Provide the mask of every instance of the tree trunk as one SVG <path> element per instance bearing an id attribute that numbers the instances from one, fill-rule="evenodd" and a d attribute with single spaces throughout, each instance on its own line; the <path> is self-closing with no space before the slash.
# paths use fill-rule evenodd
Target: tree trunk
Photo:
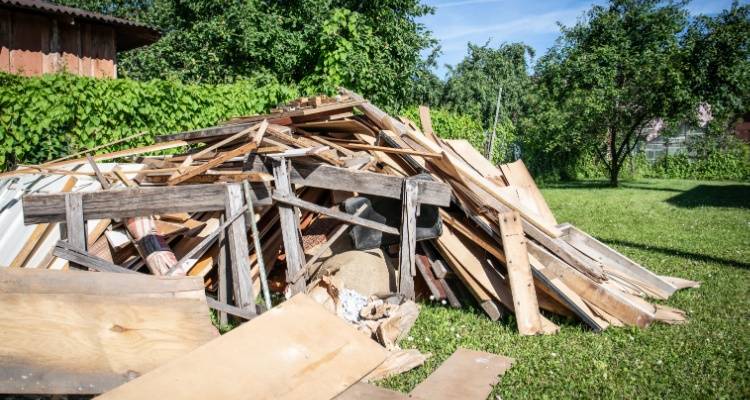
<path id="1" fill-rule="evenodd" d="M 617 152 L 616 145 L 616 130 L 610 130 L 609 141 L 610 165 L 609 171 L 610 183 L 611 187 L 618 187 L 619 183 L 618 177 L 619 179 L 620 165 L 619 160 L 620 156 Z"/>

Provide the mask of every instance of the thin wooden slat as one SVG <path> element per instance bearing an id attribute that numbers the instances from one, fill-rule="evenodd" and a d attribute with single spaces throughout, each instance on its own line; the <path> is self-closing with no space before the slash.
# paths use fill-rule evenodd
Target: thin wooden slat
<path id="1" fill-rule="evenodd" d="M 226 161 L 238 156 L 243 155 L 253 150 L 258 147 L 258 144 L 254 142 L 250 142 L 241 146 L 222 154 L 219 156 L 203 164 L 192 168 L 183 174 L 166 181 L 169 186 L 176 185 L 219 165 Z"/>

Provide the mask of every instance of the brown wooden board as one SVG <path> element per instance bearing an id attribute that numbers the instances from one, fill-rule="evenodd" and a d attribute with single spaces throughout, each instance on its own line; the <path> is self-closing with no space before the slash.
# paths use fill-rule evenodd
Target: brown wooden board
<path id="1" fill-rule="evenodd" d="M 259 399 L 330 399 L 341 393 L 384 361 L 386 357 L 385 349 L 302 293 L 264 314 L 195 350 L 99 397 L 101 399 L 209 399 L 213 398 L 232 399 L 248 398 Z"/>
<path id="2" fill-rule="evenodd" d="M 195 349 L 215 337 L 216 332 L 211 324 L 201 280 L 193 278 L 167 278 L 136 274 L 116 274 L 99 272 L 55 271 L 32 269 L 8 269 L 0 272 L 0 360 L 0 393 L 37 394 L 97 394 L 115 387 Z"/>

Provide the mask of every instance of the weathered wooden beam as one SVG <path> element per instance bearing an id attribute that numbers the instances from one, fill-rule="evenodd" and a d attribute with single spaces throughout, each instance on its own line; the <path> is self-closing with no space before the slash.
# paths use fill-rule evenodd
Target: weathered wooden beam
<path id="1" fill-rule="evenodd" d="M 419 205 L 417 200 L 418 192 L 417 184 L 419 180 L 413 179 L 406 179 L 403 184 L 403 191 L 401 223 L 399 258 L 399 292 L 407 298 L 413 300 L 415 299 L 414 282 L 414 277 L 416 274 L 416 228 L 417 210 Z"/>
<path id="2" fill-rule="evenodd" d="M 251 267 L 248 256 L 249 252 L 243 207 L 244 203 L 242 188 L 240 184 L 230 184 L 226 186 L 226 199 L 225 215 L 230 216 L 240 214 L 238 218 L 231 222 L 227 228 L 226 237 L 228 244 L 230 257 L 229 258 L 231 269 L 234 294 L 234 302 L 239 308 L 251 310 L 249 312 L 255 312 L 255 299 L 250 271 Z"/>
<path id="3" fill-rule="evenodd" d="M 67 235 L 67 239 L 73 248 L 75 248 L 86 251 L 86 247 L 87 241 L 81 193 L 65 193 L 65 216 Z"/>
<path id="4" fill-rule="evenodd" d="M 382 174 L 360 171 L 355 171 L 323 164 L 294 163 L 290 175 L 291 183 L 307 186 L 333 190 L 339 190 L 379 196 L 396 199 L 401 199 L 404 178 Z M 444 183 L 426 180 L 419 180 L 417 184 L 418 188 L 417 200 L 422 204 L 446 207 L 450 204 L 451 190 L 449 186 Z"/>
<path id="5" fill-rule="evenodd" d="M 83 219 L 121 218 L 181 212 L 215 211 L 224 210 L 225 185 L 219 184 L 167 187 L 143 188 L 131 188 L 82 193 L 83 211 Z M 24 224 L 65 221 L 65 193 L 35 194 L 23 196 Z M 267 206 L 272 204 L 267 184 L 262 183 L 252 184 L 254 198 L 252 203 L 257 206 Z"/>
<path id="6" fill-rule="evenodd" d="M 288 285 L 287 292 L 292 295 L 302 292 L 306 289 L 306 282 L 304 278 L 299 276 L 300 272 L 303 268 L 305 263 L 303 249 L 300 243 L 299 230 L 299 220 L 294 208 L 294 204 L 288 202 L 276 200 L 280 203 L 278 206 L 279 218 L 281 227 L 287 267 L 286 270 L 286 280 Z M 275 190 L 274 194 L 281 199 L 289 199 L 294 198 L 290 183 L 286 159 L 273 160 L 273 172 L 275 180 Z"/>
<path id="7" fill-rule="evenodd" d="M 262 253 L 262 247 L 260 243 L 260 235 L 257 224 L 252 202 L 252 196 L 249 182 L 246 181 L 241 183 L 245 197 L 247 213 L 247 219 L 251 229 L 253 241 L 253 246 L 257 255 L 256 260 L 259 270 L 259 279 L 264 300 L 267 309 L 271 309 L 273 305 L 271 300 L 267 277 L 267 273 L 265 265 L 264 257 Z"/>

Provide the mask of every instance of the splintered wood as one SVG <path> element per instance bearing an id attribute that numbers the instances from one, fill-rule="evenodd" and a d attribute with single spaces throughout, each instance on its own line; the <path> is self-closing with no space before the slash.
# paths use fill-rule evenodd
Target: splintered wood
<path id="1" fill-rule="evenodd" d="M 346 296 L 347 318 L 356 322 L 364 302 L 398 303 L 430 297 L 456 308 L 475 300 L 493 321 L 513 312 L 521 335 L 552 334 L 559 330 L 549 314 L 576 318 L 595 331 L 626 325 L 645 327 L 656 321 L 672 324 L 686 321 L 685 312 L 649 300 L 667 300 L 676 291 L 699 283 L 655 274 L 573 225 L 559 224 L 521 160 L 499 166 L 486 159 L 465 140 L 442 140 L 425 106 L 418 111 L 421 127 L 405 118 L 395 119 L 355 93 L 344 90 L 336 97 L 302 98 L 278 107 L 269 114 L 236 118 L 219 126 L 155 137 L 156 144 L 96 155 L 106 145 L 37 166 L 27 166 L 0 174 L 0 219 L 0 266 L 42 274 L 61 269 L 58 289 L 43 285 L 52 279 L 35 275 L 41 283 L 12 286 L 22 275 L 14 276 L 0 296 L 0 391 L 38 394 L 97 393 L 141 374 L 145 375 L 107 395 L 114 398 L 173 397 L 200 398 L 207 395 L 262 393 L 275 397 L 295 397 L 304 389 L 325 396 L 335 396 L 373 370 L 382 359 L 379 350 L 347 360 L 338 350 L 365 346 L 366 336 L 343 334 L 331 328 L 336 317 L 320 314 L 301 294 L 320 287 L 321 282 L 340 282 L 328 296 Z M 216 310 L 221 324 L 259 320 L 257 328 L 244 327 L 193 352 L 189 352 L 209 338 L 207 305 Z M 288 369 L 277 373 L 262 360 L 277 357 L 283 343 L 292 343 Z M 280 310 L 271 309 L 271 291 L 294 299 Z M 28 370 L 48 378 L 27 383 L 17 378 Z M 125 293 L 134 280 L 152 279 L 143 288 Z M 168 289 L 183 281 L 192 285 L 189 293 Z M 503 362 L 487 361 L 499 367 L 481 380 L 492 382 Z M 436 386 L 420 395 L 432 398 L 444 390 Z M 387 342 L 391 350 L 403 332 L 396 332 Z M 82 274 L 92 285 L 72 285 Z M 180 355 L 183 359 L 147 372 Z M 310 372 L 304 379 L 289 371 Z M 372 393 L 374 388 L 360 386 L 361 393 Z M 337 359 L 335 373 L 326 362 Z M 167 148 L 182 154 L 158 154 Z M 163 378 L 181 385 L 163 385 Z"/>

